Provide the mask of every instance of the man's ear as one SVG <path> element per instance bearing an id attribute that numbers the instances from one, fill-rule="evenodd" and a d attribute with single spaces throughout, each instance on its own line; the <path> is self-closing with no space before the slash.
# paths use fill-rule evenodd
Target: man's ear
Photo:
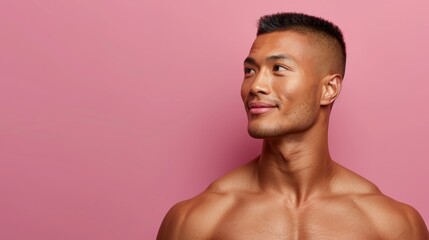
<path id="1" fill-rule="evenodd" d="M 322 92 L 321 101 L 321 105 L 328 105 L 334 102 L 340 93 L 342 85 L 342 76 L 338 74 L 334 74 L 336 75 L 330 75 L 325 77 L 322 81 L 323 81 Z"/>

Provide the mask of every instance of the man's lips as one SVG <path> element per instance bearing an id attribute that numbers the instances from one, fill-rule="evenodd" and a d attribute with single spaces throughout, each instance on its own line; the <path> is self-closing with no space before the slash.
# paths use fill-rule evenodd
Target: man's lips
<path id="1" fill-rule="evenodd" d="M 249 113 L 254 115 L 259 114 L 265 113 L 272 110 L 272 109 L 276 108 L 276 105 L 268 103 L 260 102 L 251 102 L 248 104 L 249 112 Z"/>

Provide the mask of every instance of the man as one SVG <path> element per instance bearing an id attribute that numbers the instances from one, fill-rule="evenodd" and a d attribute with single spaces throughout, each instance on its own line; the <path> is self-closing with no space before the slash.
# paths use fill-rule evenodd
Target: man
<path id="1" fill-rule="evenodd" d="M 374 184 L 338 164 L 331 159 L 328 148 L 328 121 L 333 104 L 340 92 L 345 70 L 346 54 L 344 41 L 340 29 L 324 19 L 297 13 L 281 13 L 262 17 L 259 21 L 257 36 L 244 63 L 244 77 L 241 94 L 248 117 L 248 132 L 253 137 L 263 139 L 262 153 L 256 159 L 215 181 L 200 195 L 176 205 L 169 211 L 160 228 L 157 240 L 183 240 L 216 239 L 223 240 L 282 239 L 286 240 L 331 239 L 369 240 L 373 239 L 422 240 L 429 239 L 426 225 L 418 212 L 408 205 L 398 202 L 382 194 Z"/>

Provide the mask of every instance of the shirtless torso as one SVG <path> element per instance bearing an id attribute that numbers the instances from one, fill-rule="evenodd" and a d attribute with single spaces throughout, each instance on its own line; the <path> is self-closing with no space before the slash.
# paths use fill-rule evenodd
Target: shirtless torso
<path id="1" fill-rule="evenodd" d="M 253 161 L 216 181 L 204 192 L 195 198 L 179 203 L 171 209 L 162 226 L 158 239 L 229 240 L 247 239 L 252 240 L 323 240 L 328 239 L 371 240 L 392 239 L 411 240 L 427 240 L 427 230 L 419 214 L 411 207 L 385 196 L 371 183 L 365 179 L 336 164 L 332 165 L 334 173 L 331 184 L 317 195 L 299 204 L 286 195 L 261 188 L 257 182 L 257 161 Z"/>
<path id="2" fill-rule="evenodd" d="M 310 16 L 286 13 L 273 15 L 261 19 L 257 36 L 244 63 L 244 78 L 241 89 L 241 94 L 248 118 L 248 132 L 253 137 L 263 139 L 262 151 L 258 158 L 224 176 L 210 185 L 207 190 L 194 198 L 175 205 L 165 217 L 158 234 L 157 240 L 323 240 L 328 239 L 345 240 L 429 240 L 426 226 L 418 212 L 408 205 L 396 201 L 382 194 L 374 184 L 334 162 L 329 154 L 328 139 L 328 128 L 331 109 L 341 89 L 345 66 L 345 48 L 341 32 L 329 22 Z"/>

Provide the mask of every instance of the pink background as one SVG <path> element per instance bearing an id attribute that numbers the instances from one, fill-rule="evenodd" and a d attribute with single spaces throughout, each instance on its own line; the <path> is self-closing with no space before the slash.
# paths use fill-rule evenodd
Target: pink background
<path id="1" fill-rule="evenodd" d="M 429 76 L 428 58 L 429 54 L 429 1 L 333 1 L 238 1 L 72 0 L 19 1 L 2 0 L 0 7 L 0 239 L 106 239 L 154 239 L 163 216 L 174 203 L 199 193 L 212 181 L 226 172 L 256 156 L 260 142 L 247 137 L 245 116 L 239 95 L 242 73 L 242 62 L 254 38 L 256 21 L 260 15 L 281 11 L 299 11 L 326 17 L 343 28 L 348 48 L 348 66 L 342 94 L 334 109 L 331 124 L 331 151 L 336 160 L 373 181 L 388 195 L 412 205 L 419 210 L 425 220 L 429 222 L 428 154 L 429 114 L 428 102 Z"/>

